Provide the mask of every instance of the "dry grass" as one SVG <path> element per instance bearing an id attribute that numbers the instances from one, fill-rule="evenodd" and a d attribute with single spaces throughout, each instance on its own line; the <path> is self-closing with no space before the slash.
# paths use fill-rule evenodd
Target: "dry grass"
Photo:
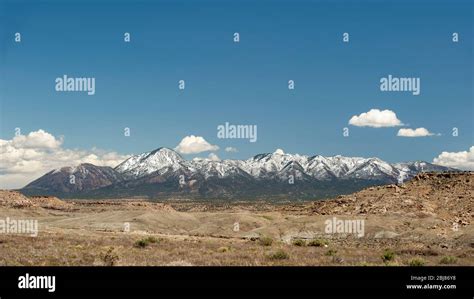
<path id="1" fill-rule="evenodd" d="M 279 242 L 268 246 L 263 246 L 257 241 L 234 239 L 202 237 L 186 237 L 178 238 L 171 236 L 139 236 L 135 234 L 125 233 L 97 232 L 89 234 L 73 234 L 69 231 L 57 231 L 53 233 L 43 233 L 36 237 L 5 235 L 0 236 L 0 265 L 57 265 L 66 266 L 79 265 L 112 266 L 131 265 L 137 266 L 158 265 L 211 265 L 215 266 L 230 265 L 264 266 L 269 265 L 391 265 L 394 261 L 383 261 L 372 245 L 368 244 L 362 248 L 358 243 L 355 248 L 351 246 L 341 247 L 331 244 L 331 248 L 305 246 L 296 246 Z M 419 265 L 419 257 L 404 254 L 405 265 Z M 439 264 L 439 257 L 432 256 L 425 256 L 422 264 Z M 137 240 L 149 240 L 151 239 L 160 240 L 143 247 L 136 246 Z M 469 260 L 463 258 L 456 258 L 457 264 L 462 264 Z"/>
<path id="2" fill-rule="evenodd" d="M 0 265 L 99 265 L 165 265 L 169 266 L 230 265 L 248 266 L 286 265 L 305 266 L 318 265 L 401 266 L 416 265 L 474 265 L 474 251 L 472 218 L 473 174 L 452 177 L 436 176 L 421 177 L 397 189 L 392 186 L 374 187 L 330 201 L 298 204 L 276 205 L 265 203 L 208 204 L 204 203 L 157 203 L 134 201 L 77 201 L 61 203 L 59 199 L 51 198 L 28 199 L 13 192 L 0 192 L 0 218 L 25 219 L 36 219 L 39 223 L 39 235 L 35 237 L 20 235 L 0 234 Z M 325 221 L 334 217 L 345 219 L 363 219 L 365 223 L 365 235 L 360 238 L 352 236 L 325 233 Z M 453 230 L 453 222 L 458 223 L 458 230 Z M 239 230 L 234 230 L 234 223 L 239 223 Z M 129 224 L 130 230 L 126 230 L 124 224 Z"/>

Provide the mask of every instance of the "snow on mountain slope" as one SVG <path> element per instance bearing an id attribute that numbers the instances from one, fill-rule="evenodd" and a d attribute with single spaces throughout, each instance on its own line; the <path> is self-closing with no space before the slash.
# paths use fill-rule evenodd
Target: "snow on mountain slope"
<path id="1" fill-rule="evenodd" d="M 181 164 L 186 162 L 179 154 L 172 150 L 167 148 L 162 147 L 153 151 L 140 154 L 131 157 L 115 167 L 115 170 L 123 174 L 128 177 L 141 177 L 171 166 L 171 170 L 175 171 L 179 169 L 184 165 Z"/>
<path id="2" fill-rule="evenodd" d="M 359 165 L 358 165 L 349 171 L 345 174 L 348 177 L 360 179 L 368 179 L 376 177 L 385 178 L 385 177 L 390 178 L 395 178 L 398 176 L 398 172 L 388 163 L 377 158 L 371 158 L 366 160 Z"/>
<path id="3" fill-rule="evenodd" d="M 242 162 L 241 167 L 246 172 L 255 177 L 267 177 L 275 174 L 281 171 L 287 164 L 292 162 L 296 162 L 304 168 L 308 162 L 308 157 L 299 155 L 285 154 L 282 150 L 278 149 L 274 153 L 260 154 Z"/>
<path id="4" fill-rule="evenodd" d="M 212 160 L 208 159 L 203 159 L 197 158 L 192 160 L 189 164 L 189 168 L 192 173 L 201 173 L 206 179 L 210 177 L 215 177 L 222 178 L 227 177 L 233 175 L 243 175 L 247 173 L 240 168 L 238 161 L 231 160 L 217 161 Z"/>
<path id="5" fill-rule="evenodd" d="M 445 168 L 424 162 L 412 162 L 391 164 L 376 158 L 346 157 L 340 155 L 328 157 L 318 155 L 310 157 L 297 154 L 288 154 L 279 149 L 272 153 L 260 154 L 246 160 L 224 160 L 218 161 L 202 158 L 198 158 L 188 161 L 184 160 L 179 154 L 169 148 L 159 148 L 153 151 L 133 156 L 117 166 L 115 170 L 129 178 L 140 178 L 154 173 L 162 175 L 166 173 L 175 172 L 179 170 L 192 174 L 200 174 L 206 179 L 212 177 L 223 178 L 235 175 L 243 175 L 247 174 L 258 179 L 264 179 L 292 174 L 296 175 L 296 178 L 308 176 L 318 180 L 327 180 L 347 178 L 358 179 L 389 179 L 396 182 L 399 178 L 406 179 L 421 171 L 439 171 Z"/>
<path id="6" fill-rule="evenodd" d="M 133 156 L 123 162 L 113 169 L 109 167 L 98 167 L 91 164 L 83 164 L 76 167 L 66 167 L 51 171 L 23 188 L 23 192 L 65 195 L 80 192 L 103 196 L 125 196 L 146 195 L 151 197 L 163 194 L 189 191 L 202 196 L 244 196 L 273 195 L 281 193 L 302 194 L 302 196 L 328 196 L 327 192 L 351 191 L 371 184 L 392 183 L 407 180 L 424 171 L 453 171 L 454 169 L 443 167 L 420 161 L 391 164 L 376 158 L 345 157 L 341 156 L 326 157 L 318 155 L 310 157 L 296 154 L 286 154 L 282 150 L 258 155 L 246 160 L 220 160 L 197 158 L 187 161 L 173 150 L 166 148 L 159 148 L 152 151 Z M 195 182 L 185 189 L 177 182 L 184 176 L 184 181 Z M 70 183 L 72 174 L 74 182 Z"/>
<path id="7" fill-rule="evenodd" d="M 309 162 L 306 170 L 309 174 L 318 179 L 324 179 L 339 178 L 345 176 L 349 172 L 358 166 L 366 162 L 367 159 L 356 157 L 344 157 L 339 155 L 331 157 L 325 157 L 318 155 L 309 158 Z"/>

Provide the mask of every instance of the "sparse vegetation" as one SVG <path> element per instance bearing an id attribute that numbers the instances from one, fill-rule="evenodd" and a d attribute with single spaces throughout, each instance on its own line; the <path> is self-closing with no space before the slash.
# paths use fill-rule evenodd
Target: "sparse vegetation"
<path id="1" fill-rule="evenodd" d="M 371 266 L 447 265 L 474 266 L 472 240 L 465 235 L 451 230 L 451 219 L 458 217 L 462 224 L 472 222 L 466 210 L 469 206 L 469 193 L 474 187 L 474 173 L 447 177 L 424 174 L 419 180 L 407 182 L 405 190 L 393 196 L 393 188 L 379 187 L 343 197 L 345 207 L 333 200 L 286 204 L 256 203 L 231 203 L 198 202 L 178 200 L 165 203 L 142 201 L 141 199 L 108 201 L 96 200 L 92 201 L 74 200 L 66 202 L 73 209 L 54 212 L 36 204 L 14 207 L 11 202 L 26 199 L 23 195 L 7 192 L 3 198 L 0 190 L 0 215 L 14 215 L 19 219 L 33 217 L 42 224 L 40 233 L 33 239 L 27 235 L 0 234 L 0 266 L 110 266 L 180 266 L 184 265 L 207 266 L 268 266 L 283 265 L 306 266 L 350 265 Z M 365 226 L 372 237 L 381 231 L 380 238 L 331 237 L 320 232 L 321 227 L 316 227 L 314 223 L 321 223 L 337 212 L 349 216 L 355 210 L 367 215 Z M 430 217 L 413 217 L 412 212 L 418 212 L 418 203 L 424 205 L 426 201 L 438 207 Z M 423 196 L 432 182 L 438 186 L 430 195 L 429 199 Z M 296 238 L 306 241 L 308 247 L 301 247 L 291 244 Z M 124 233 L 122 224 L 125 220 L 130 222 L 130 233 Z M 231 225 L 236 222 L 240 222 L 240 232 L 234 232 Z M 288 244 L 282 243 L 290 236 L 294 236 Z M 378 209 L 382 207 L 391 207 L 383 213 Z M 462 184 L 467 176 L 470 180 L 469 184 Z M 354 208 L 363 203 L 360 211 Z M 268 214 L 273 220 L 261 217 Z M 313 232 L 315 237 L 306 239 Z"/>
<path id="2" fill-rule="evenodd" d="M 424 266 L 426 263 L 423 259 L 419 258 L 414 258 L 410 260 L 409 259 L 408 264 L 410 266 Z"/>
<path id="3" fill-rule="evenodd" d="M 394 260 L 394 259 L 396 255 L 394 251 L 390 249 L 386 249 L 383 253 L 381 259 L 382 257 L 382 261 L 386 263 Z"/>
<path id="4" fill-rule="evenodd" d="M 101 259 L 105 266 L 112 266 L 116 265 L 120 258 L 119 257 L 119 256 L 115 250 L 114 247 L 110 247 L 106 252 L 101 254 Z"/>
<path id="5" fill-rule="evenodd" d="M 135 247 L 139 248 L 143 248 L 147 246 L 149 244 L 143 239 L 136 241 L 134 245 Z"/>
<path id="6" fill-rule="evenodd" d="M 153 243 L 157 243 L 160 241 L 154 237 L 150 236 L 151 237 L 144 238 L 139 240 L 135 242 L 134 246 L 138 248 L 144 248 L 148 246 L 148 245 Z"/>
<path id="7" fill-rule="evenodd" d="M 344 263 L 344 259 L 341 257 L 337 256 L 333 256 L 332 259 L 332 263 L 337 264 L 342 264 Z"/>
<path id="8" fill-rule="evenodd" d="M 457 262 L 457 258 L 453 256 L 445 256 L 440 260 L 440 264 L 456 264 Z"/>
<path id="9" fill-rule="evenodd" d="M 376 264 L 364 261 L 364 262 L 355 263 L 354 265 L 356 266 L 367 267 L 372 266 L 376 266 Z"/>
<path id="10" fill-rule="evenodd" d="M 269 259 L 276 260 L 282 260 L 289 259 L 289 256 L 284 250 L 280 249 L 276 251 L 269 254 L 268 257 Z"/>
<path id="11" fill-rule="evenodd" d="M 400 264 L 398 262 L 394 261 L 388 261 L 390 262 L 385 262 L 384 265 L 387 266 L 400 266 Z"/>
<path id="12" fill-rule="evenodd" d="M 220 247 L 216 250 L 221 253 L 222 253 L 230 251 L 230 248 L 225 246 L 224 247 Z"/>
<path id="13" fill-rule="evenodd" d="M 327 240 L 323 239 L 315 239 L 311 240 L 308 244 L 308 246 L 320 247 L 324 247 L 328 246 L 329 242 Z"/>
<path id="14" fill-rule="evenodd" d="M 294 239 L 292 243 L 293 245 L 301 247 L 306 246 L 306 241 L 301 239 Z"/>
<path id="15" fill-rule="evenodd" d="M 261 237 L 259 240 L 260 245 L 265 246 L 271 246 L 273 243 L 273 239 L 269 237 Z"/>

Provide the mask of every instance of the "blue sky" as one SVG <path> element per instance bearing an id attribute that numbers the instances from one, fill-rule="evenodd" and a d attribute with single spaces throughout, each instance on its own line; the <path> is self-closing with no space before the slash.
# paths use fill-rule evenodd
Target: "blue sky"
<path id="1" fill-rule="evenodd" d="M 240 159 L 281 148 L 290 153 L 376 157 L 392 162 L 414 160 L 431 161 L 443 151 L 455 152 L 468 150 L 473 143 L 473 1 L 238 1 L 0 1 L 0 85 L 1 105 L 0 139 L 12 139 L 16 126 L 26 133 L 42 129 L 56 136 L 64 136 L 63 147 L 85 149 L 95 147 L 124 154 L 140 153 L 162 146 L 173 148 L 187 135 L 201 136 L 221 149 L 215 153 L 222 158 Z M 416 138 L 396 137 L 400 127 L 376 128 L 349 126 L 348 119 L 374 108 L 392 110 L 408 129 L 421 127 L 442 135 Z M 55 92 L 55 79 L 63 75 L 96 78 L 96 94 Z M 400 92 L 380 92 L 379 79 L 388 75 L 421 78 L 421 95 Z M 247 140 L 217 138 L 217 126 L 225 123 L 258 125 L 258 142 L 251 143 Z M 342 32 L 350 32 L 350 43 L 342 43 Z M 14 32 L 22 33 L 22 43 L 14 43 Z M 131 32 L 131 43 L 123 42 L 123 32 Z M 233 43 L 233 32 L 240 32 L 241 43 Z M 350 137 L 342 137 L 342 127 L 350 127 Z M 178 90 L 179 79 L 186 80 L 186 90 Z M 237 148 L 238 153 L 226 153 L 223 149 L 229 146 Z M 459 127 L 459 137 L 451 137 L 452 127 Z M 287 81 L 295 80 L 295 90 L 288 90 Z M 131 127 L 131 137 L 123 136 L 124 127 Z M 453 32 L 459 32 L 459 43 L 451 41 Z"/>

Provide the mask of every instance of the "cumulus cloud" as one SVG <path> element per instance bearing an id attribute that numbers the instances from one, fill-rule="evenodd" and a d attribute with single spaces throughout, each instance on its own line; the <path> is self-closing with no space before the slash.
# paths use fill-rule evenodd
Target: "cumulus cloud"
<path id="1" fill-rule="evenodd" d="M 415 129 L 407 128 L 403 128 L 398 131 L 397 136 L 404 137 L 422 137 L 436 135 L 430 132 L 426 129 L 422 127 L 420 128 Z"/>
<path id="2" fill-rule="evenodd" d="M 42 130 L 38 130 L 25 135 L 19 135 L 10 140 L 4 140 L 0 139 L 0 188 L 20 188 L 35 179 L 54 169 L 60 168 L 66 166 L 74 166 L 83 163 L 90 163 L 100 166 L 109 166 L 114 167 L 129 157 L 115 152 L 108 152 L 94 148 L 90 150 L 68 149 L 62 147 L 63 141 L 63 137 L 56 137 L 49 133 Z"/>
<path id="3" fill-rule="evenodd" d="M 280 155 L 284 155 L 285 154 L 283 150 L 279 148 L 275 150 L 274 154 Z"/>
<path id="4" fill-rule="evenodd" d="M 18 135 L 13 138 L 11 142 L 17 148 L 31 148 L 36 149 L 40 148 L 47 149 L 54 149 L 58 148 L 62 145 L 63 141 L 63 136 L 57 139 L 51 134 L 41 129 L 40 130 L 31 132 L 27 135 Z"/>
<path id="5" fill-rule="evenodd" d="M 218 161 L 222 160 L 216 155 L 217 154 L 211 153 L 208 155 L 208 159 L 210 159 L 212 161 Z"/>
<path id="6" fill-rule="evenodd" d="M 443 152 L 437 157 L 433 159 L 433 163 L 440 165 L 459 169 L 464 170 L 474 170 L 474 146 L 471 146 L 469 151 L 454 152 Z"/>
<path id="7" fill-rule="evenodd" d="M 389 127 L 400 126 L 404 124 L 399 120 L 394 112 L 390 110 L 384 110 L 382 111 L 378 109 L 372 109 L 369 111 L 363 113 L 359 115 L 355 115 L 349 120 L 349 124 L 354 126 L 365 127 L 365 126 L 370 127 L 378 128 L 385 127 Z"/>
<path id="8" fill-rule="evenodd" d="M 225 150 L 227 152 L 235 152 L 233 153 L 238 152 L 237 148 L 231 147 L 230 147 L 226 147 Z"/>
<path id="9" fill-rule="evenodd" d="M 210 153 L 207 158 L 201 157 L 195 157 L 191 160 L 198 162 L 209 161 L 221 161 L 221 159 L 214 153 Z"/>
<path id="10" fill-rule="evenodd" d="M 220 148 L 216 145 L 212 145 L 206 141 L 203 137 L 199 136 L 190 135 L 183 138 L 179 144 L 175 148 L 175 150 L 182 154 L 194 154 L 203 152 L 208 151 L 215 151 L 219 149 Z"/>

